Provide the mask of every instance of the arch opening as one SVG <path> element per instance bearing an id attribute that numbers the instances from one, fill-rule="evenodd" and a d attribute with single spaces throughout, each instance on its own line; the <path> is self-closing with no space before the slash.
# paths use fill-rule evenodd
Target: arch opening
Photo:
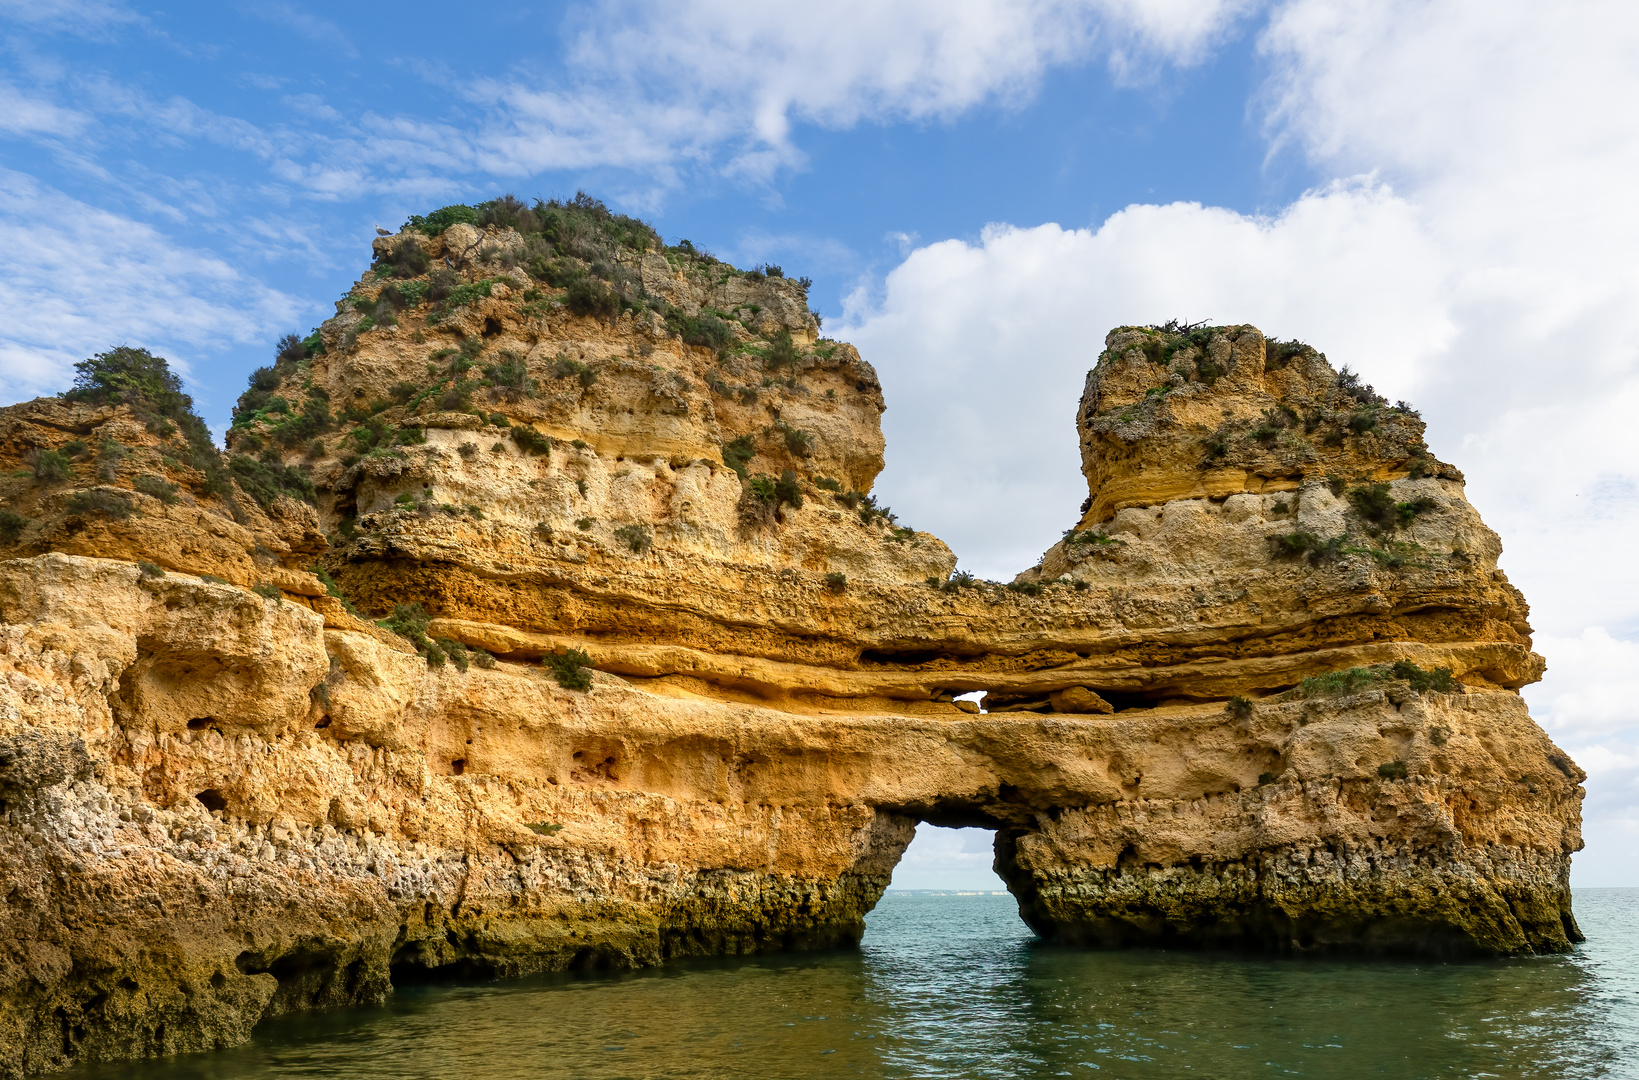
<path id="1" fill-rule="evenodd" d="M 937 936 L 940 926 L 977 918 L 994 929 L 998 918 L 1008 925 L 1024 920 L 1006 884 L 994 869 L 997 834 L 994 826 L 977 826 L 961 819 L 939 824 L 921 819 L 912 840 L 895 864 L 891 881 L 867 919 L 866 941 L 881 935 L 900 936 L 907 930 L 907 920 L 917 926 L 916 932 Z"/>

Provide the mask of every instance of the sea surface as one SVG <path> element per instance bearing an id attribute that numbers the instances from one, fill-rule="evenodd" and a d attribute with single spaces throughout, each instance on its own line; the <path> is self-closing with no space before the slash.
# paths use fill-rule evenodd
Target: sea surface
<path id="1" fill-rule="evenodd" d="M 259 1026 L 251 1043 L 236 1049 L 131 1065 L 75 1070 L 81 1080 L 282 1080 L 301 1077 L 452 1080 L 669 1078 L 799 1080 L 841 1077 L 891 1078 L 1202 1077 L 1214 1078 L 1639 1077 L 1639 888 L 1576 891 L 1575 912 L 1589 941 L 1570 956 L 1458 963 L 1255 957 L 1166 951 L 1092 952 L 1046 946 L 1034 940 L 1008 895 L 888 894 L 869 917 L 867 935 L 858 951 L 690 963 L 638 973 L 405 988 L 386 1007 L 282 1019 Z"/>

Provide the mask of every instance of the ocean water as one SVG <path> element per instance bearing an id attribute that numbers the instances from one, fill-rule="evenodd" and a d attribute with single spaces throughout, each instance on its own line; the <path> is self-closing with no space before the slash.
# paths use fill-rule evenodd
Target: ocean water
<path id="1" fill-rule="evenodd" d="M 869 917 L 867 937 L 858 951 L 689 963 L 645 973 L 405 988 L 385 1007 L 285 1019 L 261 1025 L 250 1044 L 219 1053 L 77 1070 L 73 1076 L 105 1080 L 281 1080 L 310 1077 L 451 1080 L 683 1078 L 765 1080 L 1104 1077 L 1132 1078 L 1423 1078 L 1448 1077 L 1639 1078 L 1639 890 L 1577 890 L 1575 912 L 1589 940 L 1574 955 L 1449 964 L 1244 956 L 1161 951 L 1091 952 L 1044 946 L 1032 938 L 1007 895 L 888 894 Z"/>

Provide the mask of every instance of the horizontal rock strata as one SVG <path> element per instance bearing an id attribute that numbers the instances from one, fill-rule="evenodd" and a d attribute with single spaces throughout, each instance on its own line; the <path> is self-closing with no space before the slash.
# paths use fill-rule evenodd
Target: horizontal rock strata
<path id="1" fill-rule="evenodd" d="M 24 1075 L 80 1062 L 232 1046 L 266 1015 L 382 999 L 403 979 L 639 966 L 679 957 L 854 943 L 919 820 L 996 830 L 996 867 L 1043 938 L 1097 947 L 1154 944 L 1458 955 L 1563 950 L 1579 939 L 1567 889 L 1584 776 L 1530 719 L 1516 690 L 1541 676 L 1522 598 L 1496 567 L 1501 545 L 1464 498 L 1460 473 L 1429 455 L 1415 411 L 1390 405 L 1312 349 L 1243 326 L 1118 328 L 1090 374 L 1078 417 L 1089 496 L 1073 529 L 1012 583 L 973 582 L 937 538 L 903 526 L 867 494 L 883 462 L 878 379 L 851 346 L 821 338 L 798 281 L 733 269 L 689 248 L 663 248 L 638 224 L 582 202 L 413 229 L 377 241 L 376 262 L 321 329 L 254 376 L 221 456 L 166 391 L 81 392 L 0 409 L 0 673 L 0 1075 Z"/>

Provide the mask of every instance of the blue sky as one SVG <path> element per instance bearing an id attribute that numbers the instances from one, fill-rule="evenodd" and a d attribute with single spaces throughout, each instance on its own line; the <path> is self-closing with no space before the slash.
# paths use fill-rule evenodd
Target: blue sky
<path id="1" fill-rule="evenodd" d="M 583 188 L 652 221 L 669 240 L 687 236 L 731 261 L 774 262 L 815 279 L 813 299 L 822 312 L 836 317 L 847 292 L 894 266 L 919 239 L 975 238 L 986 223 L 1093 225 L 1131 202 L 1198 201 L 1251 213 L 1280 208 L 1318 178 L 1298 154 L 1272 154 L 1249 101 L 1261 81 L 1251 20 L 1230 26 L 1219 48 L 1193 65 L 1169 65 L 1160 57 L 1119 85 L 1100 57 L 1088 55 L 1042 71 L 1027 89 L 983 99 L 964 111 L 842 124 L 798 120 L 789 134 L 789 163 L 754 176 L 725 170 L 720 152 L 631 165 L 583 159 L 571 167 L 526 168 L 511 154 L 489 161 L 451 133 L 506 125 L 477 86 L 488 78 L 575 89 L 585 82 L 568 57 L 594 17 L 590 9 L 568 5 L 495 5 L 480 20 L 452 19 L 445 5 L 192 4 L 158 9 L 100 3 L 59 5 L 62 17 L 11 21 L 5 41 L 10 85 L 68 121 L 11 132 L 0 162 L 86 204 L 145 223 L 181 249 L 205 249 L 280 296 L 237 340 L 155 340 L 185 360 L 206 419 L 221 426 L 249 371 L 263 361 L 278 331 L 307 328 L 322 319 L 364 266 L 375 225 L 396 228 L 410 213 L 512 191 L 526 198 L 567 196 Z"/>
<path id="2" fill-rule="evenodd" d="M 118 341 L 149 346 L 184 366 L 206 418 L 220 428 L 247 375 L 281 333 L 315 326 L 365 266 L 374 228 L 452 201 L 589 192 L 742 265 L 768 261 L 810 278 L 828 331 L 854 342 L 883 375 L 889 463 L 877 490 L 906 520 L 951 542 L 968 569 L 1001 579 L 1030 564 L 1071 520 L 1083 494 L 1072 421 L 1081 381 L 1110 325 L 1180 318 L 1254 322 L 1273 335 L 1302 337 L 1423 410 L 1434 450 L 1466 470 L 1470 497 L 1505 543 L 1504 569 L 1528 597 L 1549 677 L 1526 693 L 1536 716 L 1589 772 L 1588 849 L 1576 860 L 1578 884 L 1639 884 L 1639 559 L 1631 558 L 1639 513 L 1639 341 L 1629 329 L 1639 295 L 1639 109 L 1639 7 L 1598 0 L 852 0 L 783 5 L 735 0 L 600 0 L 556 6 L 258 2 L 149 6 L 124 0 L 0 0 L 0 391 L 8 400 L 63 388 L 75 360 Z"/>

